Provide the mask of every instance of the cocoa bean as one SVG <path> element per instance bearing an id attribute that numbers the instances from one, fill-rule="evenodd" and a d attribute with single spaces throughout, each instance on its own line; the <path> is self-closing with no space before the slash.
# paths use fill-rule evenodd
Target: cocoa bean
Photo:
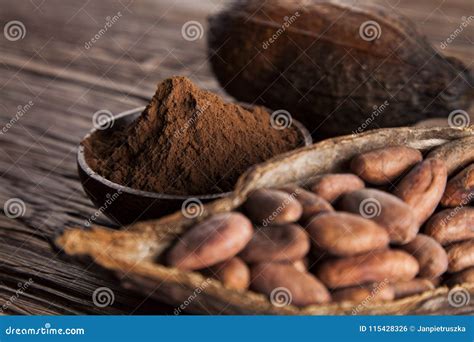
<path id="1" fill-rule="evenodd" d="M 327 174 L 318 177 L 315 181 L 311 187 L 312 191 L 326 200 L 332 203 L 342 195 L 356 190 L 364 188 L 364 182 L 360 178 L 353 174 Z"/>
<path id="2" fill-rule="evenodd" d="M 395 282 L 391 284 L 395 294 L 395 298 L 398 299 L 418 294 L 431 290 L 432 290 L 436 287 L 431 280 L 422 278 L 417 278 L 407 281 Z"/>
<path id="3" fill-rule="evenodd" d="M 445 191 L 443 196 L 441 200 L 441 204 L 446 207 L 464 206 L 468 204 L 474 200 L 474 165 L 473 163 L 455 176 L 447 183 Z"/>
<path id="4" fill-rule="evenodd" d="M 457 170 L 462 167 L 474 161 L 474 137 L 472 136 L 459 139 L 446 143 L 435 149 L 428 154 L 427 159 L 438 159 L 444 161 L 445 165 L 446 165 L 448 174 L 450 175 Z"/>
<path id="5" fill-rule="evenodd" d="M 441 244 L 444 245 L 451 243 L 474 238 L 474 208 L 468 207 L 460 208 L 446 209 L 436 214 L 429 219 L 425 226 L 425 234 L 432 237 Z"/>
<path id="6" fill-rule="evenodd" d="M 453 244 L 447 248 L 447 253 L 449 262 L 448 269 L 449 272 L 458 272 L 470 267 L 474 265 L 474 239 Z"/>
<path id="7" fill-rule="evenodd" d="M 301 218 L 302 222 L 305 223 L 309 221 L 312 217 L 321 213 L 334 211 L 334 209 L 330 203 L 323 198 L 313 193 L 296 186 L 287 186 L 280 189 L 290 194 L 294 194 L 295 197 L 303 207 L 303 212 Z"/>
<path id="8" fill-rule="evenodd" d="M 395 296 L 394 291 L 391 285 L 386 282 L 383 282 L 375 284 L 346 288 L 333 291 L 331 294 L 333 301 L 340 302 L 365 303 L 365 304 L 381 302 L 393 300 Z"/>
<path id="9" fill-rule="evenodd" d="M 223 283 L 224 287 L 237 290 L 244 290 L 248 289 L 250 282 L 250 271 L 247 265 L 238 257 L 235 257 L 225 261 L 217 264 L 209 268 L 206 273 L 207 274 Z"/>
<path id="10" fill-rule="evenodd" d="M 451 277 L 449 278 L 448 282 L 451 286 L 452 285 L 467 283 L 474 283 L 474 266 L 467 268 L 459 272 L 453 273 Z"/>

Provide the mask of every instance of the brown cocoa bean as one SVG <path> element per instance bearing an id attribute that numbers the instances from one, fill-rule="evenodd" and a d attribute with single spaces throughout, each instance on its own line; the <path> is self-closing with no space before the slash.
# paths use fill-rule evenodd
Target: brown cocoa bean
<path id="1" fill-rule="evenodd" d="M 307 272 L 308 270 L 308 266 L 309 262 L 308 258 L 304 258 L 293 262 L 292 265 L 298 270 L 302 272 Z"/>
<path id="2" fill-rule="evenodd" d="M 237 290 L 244 290 L 248 289 L 250 282 L 250 271 L 247 265 L 238 257 L 235 257 L 230 259 L 223 262 L 217 264 L 209 268 L 205 273 L 218 280 L 223 283 L 224 287 Z"/>
<path id="3" fill-rule="evenodd" d="M 321 303 L 325 303 L 330 301 L 330 294 L 323 284 L 315 277 L 308 273 L 298 271 L 293 265 L 281 263 L 262 263 L 251 266 L 251 286 L 253 290 L 267 295 L 272 303 L 277 303 L 277 305 L 290 304 L 297 306 L 303 306 Z"/>
<path id="4" fill-rule="evenodd" d="M 329 202 L 333 202 L 337 199 L 342 195 L 356 190 L 364 188 L 364 182 L 357 176 L 353 174 L 326 174 L 318 177 L 311 186 L 311 190 L 316 194 L 320 196 Z"/>
<path id="5" fill-rule="evenodd" d="M 350 166 L 352 171 L 365 181 L 373 184 L 380 185 L 390 183 L 411 167 L 422 160 L 422 155 L 418 150 L 403 146 L 396 146 L 394 147 L 390 147 L 378 149 L 361 154 L 352 159 Z"/>
<path id="6" fill-rule="evenodd" d="M 425 278 L 429 278 L 429 279 L 438 277 L 447 271 L 448 263 L 448 258 L 446 252 L 440 244 L 435 239 L 423 234 L 418 234 L 413 241 L 399 247 L 414 256 L 417 260 L 420 267 L 419 276 Z"/>
<path id="7" fill-rule="evenodd" d="M 385 250 L 387 251 L 372 252 L 362 255 L 338 259 L 323 261 L 316 271 L 316 274 L 323 283 L 330 288 L 341 288 L 377 282 L 387 281 L 391 282 L 412 280 L 419 271 L 419 265 L 415 258 L 406 252 L 398 250 Z"/>
<path id="8" fill-rule="evenodd" d="M 441 200 L 441 204 L 446 207 L 464 206 L 468 204 L 474 200 L 474 164 L 472 164 L 466 168 L 459 173 L 450 180 L 448 182 L 443 196 Z"/>
<path id="9" fill-rule="evenodd" d="M 363 286 L 352 287 L 336 290 L 331 293 L 331 296 L 334 302 L 346 302 L 344 301 L 355 303 L 369 303 L 389 301 L 393 300 L 395 296 L 394 291 L 391 285 L 386 282 L 382 282 L 380 283 Z"/>
<path id="10" fill-rule="evenodd" d="M 458 272 L 463 270 L 469 267 L 474 266 L 474 239 L 453 244 L 447 248 L 447 253 L 449 262 L 448 269 L 449 272 Z"/>
<path id="11" fill-rule="evenodd" d="M 306 228 L 315 247 L 337 256 L 349 256 L 369 252 L 369 251 L 387 247 L 389 242 L 389 237 L 387 231 L 376 223 L 372 221 L 353 214 L 340 212 L 322 214 L 314 217 Z"/>
<path id="12" fill-rule="evenodd" d="M 453 141 L 444 144 L 430 152 L 427 157 L 428 158 L 443 160 L 447 168 L 448 175 L 450 175 L 457 170 L 462 167 L 474 161 L 474 136 L 470 136 L 461 139 L 457 139 Z"/>
<path id="13" fill-rule="evenodd" d="M 391 242 L 397 244 L 404 244 L 414 239 L 419 229 L 419 227 L 414 216 L 412 208 L 398 198 L 388 193 L 374 189 L 361 189 L 348 194 L 344 195 L 340 202 L 341 209 L 347 211 L 358 214 L 366 218 L 369 218 L 387 229 Z"/>
<path id="14" fill-rule="evenodd" d="M 441 244 L 444 245 L 451 243 L 474 238 L 474 208 L 470 207 L 465 207 L 463 208 L 446 209 L 436 214 L 429 219 L 425 226 L 425 234 L 432 237 Z"/>
<path id="15" fill-rule="evenodd" d="M 447 282 L 451 285 L 453 285 L 467 283 L 474 283 L 474 266 L 467 268 L 462 271 L 455 273 L 454 272 Z"/>
<path id="16" fill-rule="evenodd" d="M 167 255 L 167 262 L 171 266 L 186 270 L 194 270 L 208 267 L 231 258 L 241 251 L 250 240 L 252 236 L 253 230 L 252 224 L 244 215 L 235 212 L 217 214 L 189 229 L 178 241 L 171 249 Z"/>
<path id="17" fill-rule="evenodd" d="M 447 178 L 447 170 L 443 161 L 436 159 L 426 159 L 413 168 L 400 182 L 393 193 L 405 202 L 412 207 L 418 222 L 421 226 L 434 212 L 443 195 L 446 186 Z"/>
<path id="18" fill-rule="evenodd" d="M 330 203 L 323 198 L 313 193 L 296 186 L 287 186 L 280 189 L 291 195 L 294 194 L 295 197 L 303 207 L 303 212 L 301 218 L 302 222 L 306 223 L 314 216 L 326 212 L 331 212 L 335 210 Z"/>
<path id="19" fill-rule="evenodd" d="M 432 290 L 436 287 L 431 280 L 422 278 L 416 278 L 408 281 L 395 282 L 391 284 L 394 291 L 395 298 L 397 299 L 406 297 Z"/>
<path id="20" fill-rule="evenodd" d="M 299 220 L 303 212 L 302 205 L 297 201 L 295 197 L 283 191 L 267 189 L 259 189 L 252 192 L 244 204 L 244 208 L 247 215 L 254 223 L 261 226 L 276 225 L 295 222 Z"/>
<path id="21" fill-rule="evenodd" d="M 255 230 L 253 237 L 239 255 L 245 262 L 252 263 L 279 261 L 295 261 L 301 259 L 308 253 L 310 246 L 309 238 L 306 232 L 299 226 L 295 224 L 288 224 L 286 225 L 265 227 L 261 227 Z"/>

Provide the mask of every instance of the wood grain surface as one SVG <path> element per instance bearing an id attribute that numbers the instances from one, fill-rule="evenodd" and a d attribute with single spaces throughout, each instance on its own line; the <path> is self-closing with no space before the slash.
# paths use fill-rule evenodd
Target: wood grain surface
<path id="1" fill-rule="evenodd" d="M 75 157 L 78 142 L 92 126 L 92 115 L 101 109 L 117 113 L 145 104 L 160 80 L 173 75 L 186 75 L 202 87 L 222 93 L 209 68 L 205 40 L 206 17 L 226 4 L 222 1 L 146 0 L 96 1 L 34 0 L 26 1 L 0 0 L 0 22 L 3 28 L 12 21 L 20 21 L 25 29 L 23 38 L 16 40 L 4 33 L 0 37 L 0 203 L 3 210 L 0 220 L 0 312 L 10 314 L 170 314 L 174 309 L 119 287 L 115 278 L 89 261 L 70 260 L 51 246 L 51 239 L 69 226 L 82 226 L 96 210 L 83 192 L 77 176 Z M 393 7 L 411 18 L 438 48 L 461 25 L 463 16 L 469 18 L 474 12 L 471 0 L 379 0 L 381 4 Z M 458 57 L 472 68 L 474 59 L 474 20 L 443 50 L 447 54 Z M 191 20 L 199 22 L 205 28 L 203 37 L 194 41 L 184 40 L 181 31 L 183 24 Z M 111 288 L 115 301 L 105 307 L 96 306 L 92 299 L 94 291 L 101 287 Z M 6 209 L 16 199 L 25 213 L 16 218 Z M 108 226 L 112 223 L 102 216 L 95 221 Z M 109 18 L 115 22 L 104 32 L 104 26 Z"/>

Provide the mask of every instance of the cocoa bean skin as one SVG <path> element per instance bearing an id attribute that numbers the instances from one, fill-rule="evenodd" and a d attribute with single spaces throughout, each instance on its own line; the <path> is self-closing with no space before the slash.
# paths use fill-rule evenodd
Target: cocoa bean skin
<path id="1" fill-rule="evenodd" d="M 474 283 L 474 266 L 467 268 L 462 271 L 455 273 L 454 272 L 450 278 L 449 277 L 448 283 L 452 285 L 467 283 Z"/>
<path id="2" fill-rule="evenodd" d="M 418 234 L 415 239 L 407 244 L 400 246 L 400 248 L 411 254 L 417 259 L 420 269 L 418 276 L 429 279 L 436 278 L 446 272 L 448 265 L 448 258 L 446 252 L 440 244 L 435 239 L 423 234 Z"/>
<path id="3" fill-rule="evenodd" d="M 322 262 L 316 272 L 317 277 L 328 287 L 335 289 L 377 282 L 387 281 L 391 282 L 412 280 L 419 271 L 419 266 L 417 260 L 412 256 L 404 251 L 396 250 L 387 250 L 378 252 L 370 252 L 366 254 L 347 258 L 329 260 Z"/>
<path id="4" fill-rule="evenodd" d="M 474 239 L 453 244 L 447 248 L 447 252 L 449 263 L 448 268 L 448 272 L 458 272 L 470 267 L 474 265 Z"/>
<path id="5" fill-rule="evenodd" d="M 185 270 L 194 270 L 208 267 L 231 258 L 241 251 L 250 240 L 253 233 L 253 228 L 251 223 L 244 215 L 235 212 L 217 214 L 189 229 L 170 250 L 167 256 L 167 261 L 169 265 Z"/>
<path id="6" fill-rule="evenodd" d="M 299 226 L 295 224 L 287 224 L 287 225 L 264 227 L 256 229 L 252 238 L 239 255 L 247 263 L 273 262 L 278 261 L 295 261 L 303 258 L 308 253 L 310 246 L 309 238 L 306 232 Z"/>
<path id="7" fill-rule="evenodd" d="M 446 207 L 464 206 L 468 204 L 474 200 L 474 165 L 473 163 L 455 176 L 447 183 L 445 191 L 443 196 L 441 200 L 441 204 Z"/>
<path id="8" fill-rule="evenodd" d="M 377 185 L 381 185 L 390 183 L 411 167 L 422 160 L 422 155 L 418 150 L 403 146 L 396 146 L 378 149 L 365 153 L 359 155 L 353 158 L 350 165 L 352 171 L 366 182 Z"/>
<path id="9" fill-rule="evenodd" d="M 304 306 L 313 304 L 326 303 L 330 301 L 330 294 L 323 284 L 315 277 L 311 274 L 299 271 L 292 264 L 276 263 L 262 263 L 251 266 L 251 288 L 256 291 L 271 297 L 273 292 L 274 297 L 277 295 L 278 288 L 283 288 L 287 295 L 289 292 L 291 299 L 291 304 L 297 306 Z M 278 298 L 270 298 L 272 300 L 278 300 Z"/>
<path id="10" fill-rule="evenodd" d="M 333 212 L 334 209 L 330 203 L 323 198 L 313 193 L 296 186 L 287 186 L 280 189 L 290 194 L 294 194 L 296 198 L 303 207 L 303 212 L 300 220 L 304 223 L 308 222 L 309 219 L 316 215 L 326 212 Z"/>
<path id="11" fill-rule="evenodd" d="M 223 283 L 224 287 L 241 291 L 248 289 L 250 282 L 250 271 L 247 265 L 238 257 L 234 257 L 226 261 L 217 264 L 209 268 L 207 274 Z"/>
<path id="12" fill-rule="evenodd" d="M 398 299 L 422 293 L 431 290 L 435 289 L 435 286 L 431 280 L 422 278 L 416 278 L 408 281 L 396 282 L 392 283 L 391 285 L 394 291 L 395 298 Z"/>
<path id="13" fill-rule="evenodd" d="M 390 237 L 390 241 L 395 244 L 404 244 L 409 242 L 414 239 L 419 229 L 419 227 L 414 216 L 412 208 L 398 198 L 388 193 L 374 189 L 361 189 L 343 196 L 340 202 L 340 206 L 342 210 L 361 215 L 369 218 L 381 226 L 386 228 Z"/>
<path id="14" fill-rule="evenodd" d="M 346 173 L 348 174 L 328 174 L 320 176 L 316 180 L 311 187 L 311 191 L 323 198 L 327 201 L 331 203 L 338 199 L 341 195 L 360 189 L 364 188 L 364 183 L 357 175 Z"/>
<path id="15" fill-rule="evenodd" d="M 244 208 L 247 215 L 254 223 L 260 226 L 276 225 L 295 222 L 299 220 L 303 212 L 303 206 L 297 201 L 295 197 L 283 191 L 267 189 L 258 189 L 251 193 L 244 204 Z"/>
<path id="16" fill-rule="evenodd" d="M 340 212 L 322 214 L 315 217 L 313 219 L 306 228 L 315 247 L 336 256 L 349 256 L 368 252 L 372 250 L 381 249 L 387 247 L 389 242 L 389 237 L 387 231 L 376 223 L 368 219 L 353 214 Z"/>
<path id="17" fill-rule="evenodd" d="M 425 234 L 432 237 L 443 245 L 464 240 L 473 239 L 474 237 L 474 208 L 470 207 L 464 207 L 462 208 L 446 209 L 432 216 L 425 225 Z"/>
<path id="18" fill-rule="evenodd" d="M 434 212 L 443 195 L 447 181 L 447 169 L 443 161 L 429 158 L 423 161 L 413 168 L 400 182 L 393 193 L 413 208 L 416 217 L 420 225 L 426 221 Z"/>
<path id="19" fill-rule="evenodd" d="M 354 303 L 360 303 L 366 301 L 375 302 L 379 302 L 390 301 L 394 299 L 395 295 L 394 290 L 390 284 L 384 282 L 380 282 L 382 283 L 368 285 L 360 287 L 361 286 L 352 287 L 336 290 L 331 293 L 332 298 L 334 302 L 344 302 L 346 301 Z"/>

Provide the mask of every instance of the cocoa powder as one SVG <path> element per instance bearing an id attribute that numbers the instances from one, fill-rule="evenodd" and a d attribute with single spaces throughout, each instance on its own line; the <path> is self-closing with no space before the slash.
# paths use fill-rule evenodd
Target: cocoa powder
<path id="1" fill-rule="evenodd" d="M 185 77 L 172 77 L 159 84 L 155 95 L 140 117 L 127 127 L 113 132 L 97 131 L 84 142 L 86 160 L 92 169 L 111 181 L 138 189 L 176 195 L 201 195 L 231 191 L 237 179 L 249 166 L 263 161 L 273 156 L 293 149 L 303 144 L 301 135 L 293 126 L 283 129 L 276 129 L 272 127 L 269 113 L 262 107 L 254 107 L 248 110 L 236 104 L 228 103 L 213 93 L 200 89 Z"/>

